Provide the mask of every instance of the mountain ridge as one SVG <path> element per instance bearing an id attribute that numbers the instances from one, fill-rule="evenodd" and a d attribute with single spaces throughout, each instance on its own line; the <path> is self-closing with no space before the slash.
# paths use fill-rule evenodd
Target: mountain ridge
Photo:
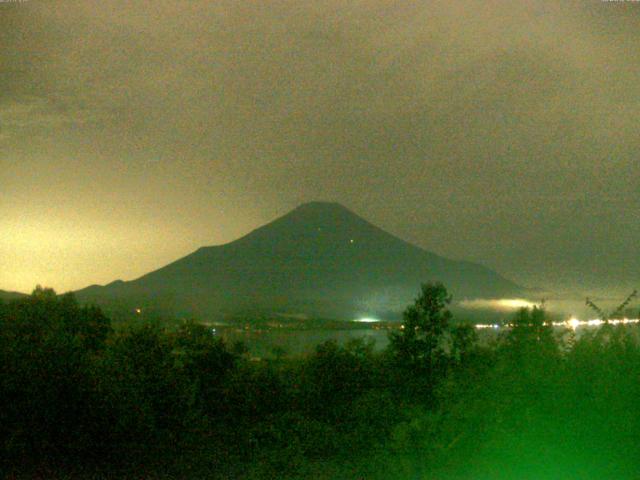
<path id="1" fill-rule="evenodd" d="M 470 262 L 447 259 L 403 240 L 374 225 L 342 205 L 334 202 L 308 202 L 231 242 L 221 245 L 201 247 L 186 256 L 130 281 L 115 281 L 103 287 L 94 286 L 75 292 L 80 299 L 104 304 L 115 301 L 124 305 L 152 305 L 162 310 L 172 310 L 174 314 L 208 317 L 233 315 L 241 312 L 300 313 L 311 316 L 342 317 L 399 310 L 410 301 L 422 282 L 440 279 L 458 298 L 500 296 L 522 292 L 522 288 L 486 267 Z"/>
<path id="2" fill-rule="evenodd" d="M 12 291 L 0 290 L 0 300 L 7 301 L 9 301 L 17 299 L 24 298 L 28 296 L 28 294 Z"/>

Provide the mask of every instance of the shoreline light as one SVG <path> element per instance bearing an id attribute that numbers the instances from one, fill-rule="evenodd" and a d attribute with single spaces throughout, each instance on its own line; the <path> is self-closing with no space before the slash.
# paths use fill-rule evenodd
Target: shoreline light
<path id="1" fill-rule="evenodd" d="M 356 319 L 352 320 L 355 322 L 362 323 L 376 323 L 380 322 L 380 320 L 375 318 L 369 317 L 364 317 Z"/>
<path id="2" fill-rule="evenodd" d="M 601 319 L 580 320 L 572 316 L 569 320 L 558 322 L 546 322 L 545 326 L 562 327 L 566 327 L 575 330 L 579 327 L 596 327 L 604 325 L 605 321 Z M 624 318 L 622 319 L 612 319 L 608 320 L 608 324 L 613 325 L 640 324 L 640 319 L 632 319 Z M 511 328 L 513 324 L 475 324 L 475 329 L 488 329 Z"/>
<path id="3" fill-rule="evenodd" d="M 574 317 L 572 317 L 566 322 L 568 327 L 574 330 L 579 327 L 581 323 L 580 320 Z"/>

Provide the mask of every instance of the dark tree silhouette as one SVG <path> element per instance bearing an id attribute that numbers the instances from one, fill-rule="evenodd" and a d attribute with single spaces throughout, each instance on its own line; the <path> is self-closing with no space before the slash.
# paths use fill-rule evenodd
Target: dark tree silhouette
<path id="1" fill-rule="evenodd" d="M 473 325 L 468 324 L 455 325 L 451 330 L 451 352 L 454 359 L 460 363 L 464 363 L 472 353 L 477 344 L 478 338 L 477 332 Z"/>
<path id="2" fill-rule="evenodd" d="M 447 329 L 452 316 L 447 307 L 451 302 L 452 298 L 443 284 L 439 282 L 422 284 L 420 295 L 415 299 L 414 304 L 408 307 L 403 314 L 403 325 L 400 332 L 393 332 L 390 337 L 391 349 L 399 360 L 411 367 L 425 369 L 432 373 L 443 355 L 443 336 Z"/>

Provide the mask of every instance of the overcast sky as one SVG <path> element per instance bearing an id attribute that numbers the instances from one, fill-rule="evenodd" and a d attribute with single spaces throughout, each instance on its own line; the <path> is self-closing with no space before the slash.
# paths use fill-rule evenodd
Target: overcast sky
<path id="1" fill-rule="evenodd" d="M 0 3 L 0 289 L 30 291 L 37 282 L 63 291 L 142 275 L 202 246 L 228 242 L 308 200 L 336 200 L 384 229 L 438 254 L 482 263 L 525 285 L 581 289 L 640 286 L 640 2 L 471 0 L 443 1 L 384 0 L 74 1 L 27 0 L 20 3 Z"/>

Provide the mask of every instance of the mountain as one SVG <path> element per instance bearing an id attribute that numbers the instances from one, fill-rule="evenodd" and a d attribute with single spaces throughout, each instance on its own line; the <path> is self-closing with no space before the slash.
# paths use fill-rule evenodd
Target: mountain
<path id="1" fill-rule="evenodd" d="M 0 290 L 0 300 L 3 301 L 9 301 L 17 299 L 26 297 L 27 295 L 22 293 L 9 291 Z"/>
<path id="2" fill-rule="evenodd" d="M 218 246 L 204 247 L 172 263 L 132 281 L 117 281 L 105 286 L 92 286 L 76 292 L 79 300 L 130 308 L 144 307 L 176 315 L 192 315 L 202 318 L 225 317 L 253 313 L 350 318 L 361 315 L 381 315 L 401 311 L 416 295 L 422 282 L 440 279 L 453 293 L 455 298 L 500 297 L 521 293 L 523 289 L 491 270 L 474 263 L 446 259 L 402 240 L 373 225 L 341 205 L 327 202 L 310 202 L 302 205 L 287 214 L 233 242 Z"/>

